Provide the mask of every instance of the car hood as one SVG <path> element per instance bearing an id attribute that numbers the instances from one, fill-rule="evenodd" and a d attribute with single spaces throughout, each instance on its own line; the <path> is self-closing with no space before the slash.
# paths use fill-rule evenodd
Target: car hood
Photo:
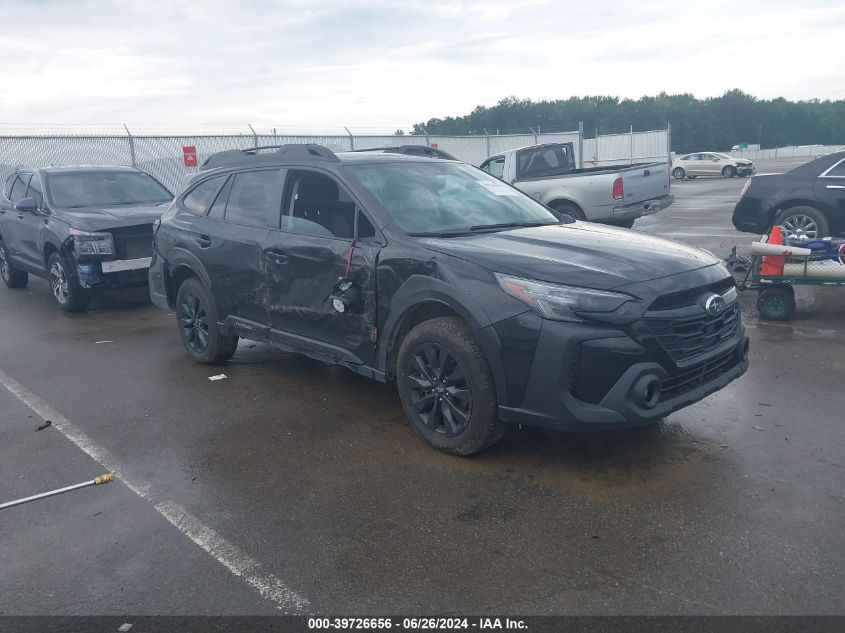
<path id="1" fill-rule="evenodd" d="M 734 162 L 739 165 L 752 165 L 753 161 L 746 159 L 734 159 Z"/>
<path id="2" fill-rule="evenodd" d="M 430 238 L 423 241 L 429 249 L 473 262 L 492 271 L 543 281 L 602 289 L 609 289 L 660 278 L 718 264 L 719 260 L 710 253 L 675 242 L 651 236 L 641 232 L 586 222 L 576 222 L 571 224 L 543 226 L 452 238 Z"/>
<path id="3" fill-rule="evenodd" d="M 69 208 L 53 209 L 54 215 L 74 228 L 85 231 L 99 231 L 117 228 L 150 224 L 159 219 L 170 203 L 166 202 L 156 205 L 143 204 L 100 207 Z"/>

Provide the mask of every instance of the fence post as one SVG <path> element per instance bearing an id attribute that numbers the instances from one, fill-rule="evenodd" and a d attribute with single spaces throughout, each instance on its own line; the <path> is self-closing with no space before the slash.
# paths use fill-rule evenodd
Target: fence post
<path id="1" fill-rule="evenodd" d="M 258 146 L 258 136 L 251 124 L 247 124 L 253 136 L 254 146 L 256 149 Z"/>
<path id="2" fill-rule="evenodd" d="M 634 151 L 633 146 L 634 148 L 633 133 L 633 125 L 631 125 L 630 128 L 630 137 L 629 135 L 630 143 L 630 164 L 634 164 Z"/>
<path id="3" fill-rule="evenodd" d="M 350 142 L 350 151 L 355 151 L 354 144 L 354 137 L 347 127 L 343 127 L 349 136 Z"/>
<path id="4" fill-rule="evenodd" d="M 488 158 L 491 154 L 491 152 L 490 145 L 491 147 L 490 135 L 486 128 L 483 128 L 486 138 L 486 154 Z"/>
<path id="5" fill-rule="evenodd" d="M 583 169 L 583 158 L 584 136 L 584 123 L 582 120 L 579 124 L 578 137 L 579 135 L 579 169 Z"/>
<path id="6" fill-rule="evenodd" d="M 426 128 L 421 126 L 421 128 L 425 136 L 426 140 L 426 146 L 430 147 L 430 141 L 429 134 L 426 129 Z"/>
<path id="7" fill-rule="evenodd" d="M 127 133 L 130 153 L 131 166 L 134 168 L 136 167 L 136 157 L 134 139 L 127 125 L 124 123 L 124 127 Z"/>
<path id="8" fill-rule="evenodd" d="M 538 135 L 536 131 L 533 128 L 529 127 L 529 128 L 531 132 L 534 136 L 534 145 L 538 145 L 539 143 L 538 139 Z"/>
<path id="9" fill-rule="evenodd" d="M 667 121 L 667 145 L 666 149 L 667 153 L 667 163 L 671 163 L 671 123 Z"/>

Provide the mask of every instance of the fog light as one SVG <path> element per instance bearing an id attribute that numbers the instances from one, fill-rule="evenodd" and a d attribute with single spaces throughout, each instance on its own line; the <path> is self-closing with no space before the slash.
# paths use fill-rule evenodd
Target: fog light
<path id="1" fill-rule="evenodd" d="M 633 389 L 633 397 L 636 403 L 643 408 L 650 409 L 655 407 L 659 402 L 662 391 L 659 378 L 654 375 L 646 375 L 638 379 L 635 383 Z"/>

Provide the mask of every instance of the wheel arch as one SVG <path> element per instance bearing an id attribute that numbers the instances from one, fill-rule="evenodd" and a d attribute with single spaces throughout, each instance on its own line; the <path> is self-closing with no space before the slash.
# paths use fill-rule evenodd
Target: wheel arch
<path id="1" fill-rule="evenodd" d="M 832 220 L 830 210 L 826 205 L 810 197 L 792 197 L 774 205 L 769 213 L 768 218 L 769 225 L 772 226 L 777 215 L 782 212 L 797 206 L 805 206 L 813 208 L 824 214 L 827 219 L 832 225 Z"/>
<path id="2" fill-rule="evenodd" d="M 174 305 L 178 289 L 185 280 L 192 277 L 197 278 L 209 293 L 213 292 L 209 275 L 200 261 L 195 255 L 184 249 L 177 249 L 170 253 L 170 257 L 166 262 L 166 273 L 164 277 L 169 305 Z"/>
<path id="3" fill-rule="evenodd" d="M 430 319 L 445 316 L 454 316 L 463 320 L 472 330 L 488 361 L 500 404 L 507 401 L 504 376 L 500 360 L 500 342 L 485 312 L 470 300 L 458 296 L 457 291 L 443 281 L 428 277 L 410 278 L 392 300 L 387 321 L 382 329 L 377 352 L 377 366 L 384 371 L 387 383 L 396 378 L 396 363 L 399 349 L 404 338 L 416 325 Z"/>

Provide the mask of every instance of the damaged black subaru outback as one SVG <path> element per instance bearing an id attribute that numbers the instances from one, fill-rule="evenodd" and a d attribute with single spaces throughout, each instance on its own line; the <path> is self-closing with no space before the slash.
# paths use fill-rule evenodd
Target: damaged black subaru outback
<path id="1" fill-rule="evenodd" d="M 155 234 L 149 286 L 154 304 L 175 311 L 179 334 L 187 351 L 200 363 L 221 363 L 233 355 L 242 336 L 348 368 L 382 382 L 395 381 L 406 413 L 414 429 L 437 449 L 466 456 L 500 440 L 510 422 L 578 432 L 644 425 L 717 391 L 747 371 L 748 347 L 733 278 L 717 259 L 706 252 L 632 231 L 583 222 L 564 223 L 542 205 L 508 185 L 471 166 L 459 162 L 388 154 L 334 153 L 318 145 L 293 145 L 213 154 L 187 190 L 167 209 Z"/>

